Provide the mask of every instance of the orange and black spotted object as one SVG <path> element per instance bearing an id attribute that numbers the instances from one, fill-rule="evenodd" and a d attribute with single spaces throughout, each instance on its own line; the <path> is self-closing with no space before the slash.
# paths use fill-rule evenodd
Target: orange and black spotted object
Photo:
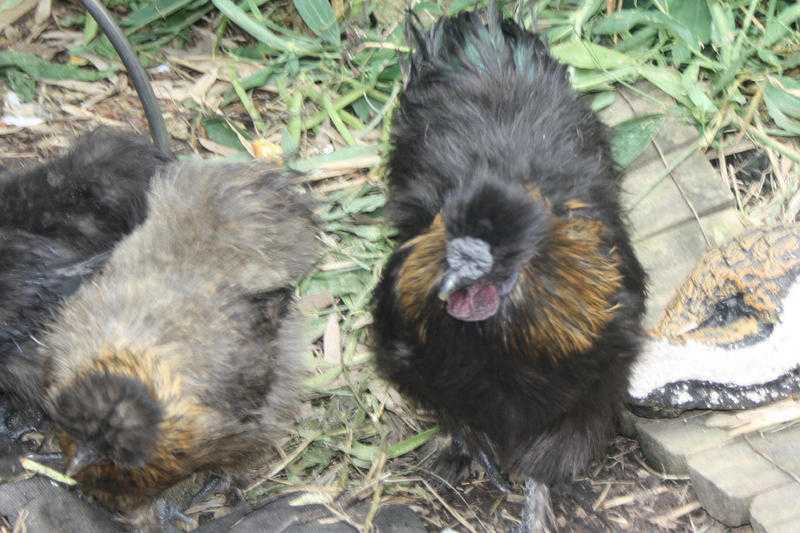
<path id="1" fill-rule="evenodd" d="M 417 48 L 411 57 L 409 79 L 394 118 L 387 209 L 399 232 L 399 244 L 384 269 L 374 296 L 374 337 L 377 366 L 381 374 L 409 398 L 438 415 L 443 426 L 462 442 L 470 456 L 514 479 L 531 479 L 548 484 L 564 481 L 581 471 L 605 446 L 614 429 L 614 410 L 626 390 L 630 364 L 640 346 L 645 296 L 645 274 L 633 252 L 620 207 L 620 180 L 610 154 L 606 128 L 570 88 L 565 68 L 557 63 L 537 36 L 490 13 L 485 23 L 477 12 L 440 20 L 424 33 L 412 19 L 407 26 Z"/>

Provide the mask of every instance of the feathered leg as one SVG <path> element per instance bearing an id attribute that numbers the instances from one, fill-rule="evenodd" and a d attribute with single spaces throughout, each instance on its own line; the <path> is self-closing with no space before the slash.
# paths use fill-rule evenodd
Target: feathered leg
<path id="1" fill-rule="evenodd" d="M 524 502 L 521 525 L 517 528 L 516 533 L 551 533 L 555 531 L 555 517 L 552 508 L 549 487 L 545 484 L 530 478 L 526 480 L 524 488 Z"/>

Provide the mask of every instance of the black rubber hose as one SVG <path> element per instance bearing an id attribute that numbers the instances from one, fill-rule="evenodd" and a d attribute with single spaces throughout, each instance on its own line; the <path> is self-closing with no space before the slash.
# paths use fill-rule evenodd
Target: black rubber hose
<path id="1" fill-rule="evenodd" d="M 162 113 L 147 75 L 145 71 L 122 31 L 102 4 L 95 0 L 81 0 L 82 4 L 96 21 L 116 50 L 126 69 L 137 92 L 145 113 L 152 138 L 156 146 L 166 153 L 170 154 L 169 139 Z"/>

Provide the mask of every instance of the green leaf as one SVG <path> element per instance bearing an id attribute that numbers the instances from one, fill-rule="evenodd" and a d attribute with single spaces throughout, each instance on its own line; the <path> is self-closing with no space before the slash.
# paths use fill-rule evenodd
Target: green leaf
<path id="1" fill-rule="evenodd" d="M 397 458 L 409 453 L 427 442 L 439 432 L 438 426 L 434 426 L 388 447 L 386 451 L 387 457 L 391 459 Z M 346 446 L 339 446 L 340 450 L 348 454 L 352 457 L 366 462 L 367 463 L 374 461 L 381 449 L 376 445 L 366 445 L 354 439 L 350 444 L 349 450 Z"/>
<path id="2" fill-rule="evenodd" d="M 676 42 L 672 48 L 672 64 L 675 66 L 679 66 L 689 62 L 691 55 L 691 51 L 685 45 Z"/>
<path id="3" fill-rule="evenodd" d="M 653 42 L 658 35 L 658 28 L 648 26 L 632 32 L 630 36 L 621 41 L 616 47 L 616 50 L 620 52 L 639 51 L 643 51 L 650 48 Z"/>
<path id="4" fill-rule="evenodd" d="M 98 71 L 80 68 L 74 65 L 53 63 L 48 62 L 33 54 L 18 52 L 10 50 L 0 50 L 0 68 L 9 67 L 16 67 L 29 75 L 34 79 L 94 81 L 110 77 L 114 72 L 110 70 Z"/>
<path id="5" fill-rule="evenodd" d="M 709 9 L 707 3 L 702 0 L 671 0 L 668 4 L 669 14 L 689 29 L 701 43 L 709 43 L 711 33 L 711 14 Z"/>
<path id="6" fill-rule="evenodd" d="M 572 29 L 578 37 L 581 37 L 584 26 L 590 18 L 594 16 L 605 4 L 604 0 L 584 0 L 580 8 L 577 9 L 573 14 Z"/>
<path id="7" fill-rule="evenodd" d="M 178 11 L 195 0 L 155 0 L 152 2 L 148 2 L 140 8 L 131 13 L 121 21 L 121 25 L 127 29 L 126 33 L 131 34 L 157 20 L 166 18 L 169 15 Z"/>
<path id="8" fill-rule="evenodd" d="M 551 54 L 561 62 L 578 68 L 594 70 L 609 70 L 636 64 L 635 60 L 626 55 L 611 49 L 587 41 L 570 41 L 551 47 Z"/>
<path id="9" fill-rule="evenodd" d="M 333 9 L 329 0 L 294 0 L 294 6 L 309 29 L 324 40 L 336 46 L 340 46 L 340 29 Z"/>
<path id="10" fill-rule="evenodd" d="M 390 458 L 397 458 L 410 452 L 427 442 L 439 432 L 438 425 L 430 428 L 392 445 L 387 450 L 387 456 Z"/>
<path id="11" fill-rule="evenodd" d="M 719 51 L 721 62 L 726 65 L 730 64 L 732 60 L 731 53 L 736 31 L 733 10 L 731 6 L 722 3 L 717 0 L 707 0 L 707 4 L 712 18 L 711 33 L 711 41 L 714 48 Z"/>
<path id="12" fill-rule="evenodd" d="M 778 56 L 769 50 L 765 48 L 757 48 L 756 53 L 763 62 L 768 64 L 774 67 L 779 70 L 783 68 L 783 64 Z M 788 68 L 793 68 L 791 67 L 785 67 Z"/>
<path id="13" fill-rule="evenodd" d="M 345 213 L 351 214 L 372 212 L 384 206 L 385 202 L 385 198 L 383 194 L 371 194 L 355 198 L 342 205 L 342 207 Z"/>
<path id="14" fill-rule="evenodd" d="M 377 225 L 362 225 L 335 223 L 332 223 L 327 225 L 325 229 L 330 232 L 347 232 L 372 242 L 378 241 L 388 236 L 387 234 L 385 226 Z"/>
<path id="15" fill-rule="evenodd" d="M 796 20 L 800 19 L 800 3 L 794 3 L 794 5 L 789 6 L 776 16 L 772 18 L 768 21 L 762 43 L 763 46 L 771 46 L 791 31 L 791 26 Z"/>
<path id="16" fill-rule="evenodd" d="M 610 15 L 593 27 L 593 32 L 597 34 L 610 34 L 626 32 L 638 25 L 655 26 L 667 31 L 678 39 L 694 53 L 700 54 L 701 38 L 675 18 L 657 11 L 623 10 Z"/>
<path id="17" fill-rule="evenodd" d="M 313 275 L 305 287 L 308 292 L 314 292 L 327 291 L 335 297 L 341 297 L 347 295 L 359 294 L 367 283 L 368 277 L 359 273 L 353 272 L 347 272 L 336 271 L 332 272 L 323 272 Z"/>
<path id="18" fill-rule="evenodd" d="M 772 82 L 765 88 L 764 95 L 764 100 L 769 114 L 777 126 L 786 132 L 792 135 L 800 135 L 800 82 L 786 77 L 769 80 Z"/>
<path id="19" fill-rule="evenodd" d="M 361 120 L 365 122 L 369 120 L 372 109 L 365 98 L 360 98 L 362 99 L 357 100 L 351 105 L 357 117 Z"/>
<path id="20" fill-rule="evenodd" d="M 572 73 L 571 82 L 574 89 L 579 92 L 586 92 L 594 90 L 610 90 L 613 83 L 623 81 L 629 82 L 634 80 L 637 76 L 637 71 L 636 66 L 633 65 L 609 71 L 601 71 L 599 72 L 577 69 Z"/>
<path id="21" fill-rule="evenodd" d="M 211 0 L 217 9 L 243 30 L 248 33 L 259 41 L 276 50 L 299 55 L 312 55 L 320 52 L 320 43 L 307 39 L 295 37 L 289 38 L 282 37 L 272 32 L 262 24 L 252 18 L 231 0 Z"/>
<path id="22" fill-rule="evenodd" d="M 34 79 L 26 73 L 16 69 L 9 69 L 5 74 L 9 87 L 13 91 L 17 94 L 21 101 L 26 103 L 33 101 L 36 95 L 36 83 Z"/>
<path id="23" fill-rule="evenodd" d="M 438 17 L 444 14 L 442 7 L 435 2 L 431 1 L 423 1 L 416 4 L 413 9 L 415 13 L 427 12 L 429 14 L 435 17 Z"/>
<path id="24" fill-rule="evenodd" d="M 611 142 L 611 148 L 613 157 L 618 166 L 624 169 L 629 165 L 641 154 L 651 141 L 662 122 L 663 118 L 662 114 L 652 114 L 633 118 L 625 121 L 615 126 L 612 131 Z"/>
<path id="25" fill-rule="evenodd" d="M 800 51 L 788 55 L 782 62 L 783 68 L 787 70 L 795 68 L 800 66 Z"/>
<path id="26" fill-rule="evenodd" d="M 689 65 L 682 75 L 682 81 L 689 98 L 702 115 L 718 112 L 718 108 L 703 90 L 702 86 L 698 83 L 699 67 L 699 63 L 696 61 Z"/>
<path id="27" fill-rule="evenodd" d="M 592 100 L 591 105 L 591 109 L 596 112 L 598 112 L 613 104 L 616 98 L 616 93 L 613 91 L 608 91 L 597 94 Z"/>
<path id="28" fill-rule="evenodd" d="M 450 4 L 448 8 L 447 13 L 450 17 L 468 9 L 473 9 L 475 6 L 475 0 L 454 0 Z"/>
<path id="29" fill-rule="evenodd" d="M 364 145 L 362 146 L 350 146 L 342 148 L 331 153 L 320 156 L 311 157 L 306 159 L 288 162 L 287 166 L 299 172 L 309 172 L 326 166 L 332 164 L 340 164 L 345 165 L 359 163 L 368 160 L 377 159 L 379 152 L 379 145 Z"/>
<path id="30" fill-rule="evenodd" d="M 689 101 L 686 89 L 679 73 L 671 68 L 646 65 L 640 65 L 638 69 L 639 74 L 651 83 L 684 105 L 689 105 Z"/>
<path id="31" fill-rule="evenodd" d="M 95 19 L 91 16 L 87 15 L 84 20 L 83 37 L 84 35 L 83 43 L 88 44 L 97 36 L 99 28 L 97 23 Z"/>
<path id="32" fill-rule="evenodd" d="M 202 121 L 204 128 L 209 139 L 221 145 L 236 149 L 246 153 L 246 150 L 240 141 L 236 133 L 228 123 L 221 118 L 215 117 L 207 118 Z"/>

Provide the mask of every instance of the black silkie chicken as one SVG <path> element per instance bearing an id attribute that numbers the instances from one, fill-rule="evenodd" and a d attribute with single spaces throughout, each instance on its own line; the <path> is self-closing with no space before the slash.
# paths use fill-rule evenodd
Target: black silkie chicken
<path id="1" fill-rule="evenodd" d="M 0 332 L 0 351 L 3 363 L 3 371 L 0 375 L 0 390 L 12 395 L 11 399 L 21 407 L 40 405 L 41 393 L 39 357 L 36 352 L 38 343 L 37 336 L 48 319 L 52 317 L 58 305 L 101 267 L 107 257 L 106 253 L 88 255 L 58 241 L 19 230 L 0 229 Z"/>
<path id="2" fill-rule="evenodd" d="M 626 387 L 630 365 L 639 347 L 645 295 L 645 274 L 633 252 L 620 209 L 620 183 L 610 154 L 606 129 L 571 89 L 565 68 L 557 63 L 537 36 L 493 13 L 485 25 L 476 12 L 442 19 L 424 35 L 411 20 L 408 28 L 416 43 L 408 83 L 395 115 L 389 164 L 389 209 L 392 222 L 398 227 L 400 244 L 388 262 L 375 294 L 374 327 L 377 366 L 381 374 L 407 396 L 438 415 L 442 424 L 473 458 L 509 477 L 548 485 L 571 479 L 604 449 L 614 427 L 614 410 Z"/>
<path id="3" fill-rule="evenodd" d="M 0 375 L 0 389 L 11 394 L 25 405 L 38 404 L 41 399 L 39 376 L 40 366 L 36 348 L 41 328 L 64 298 L 71 294 L 104 263 L 112 246 L 141 222 L 146 214 L 146 192 L 151 178 L 157 168 L 171 160 L 171 156 L 160 151 L 144 137 L 108 128 L 100 128 L 79 138 L 65 155 L 28 168 L 0 173 L 0 358 L 5 368 Z"/>
<path id="4" fill-rule="evenodd" d="M 100 128 L 80 137 L 64 155 L 47 162 L 19 170 L 0 173 L 0 227 L 27 231 L 75 247 L 83 253 L 94 253 L 106 251 L 120 238 L 141 222 L 146 215 L 146 190 L 156 168 L 171 160 L 171 156 L 160 151 L 146 137 L 108 128 Z"/>
<path id="5" fill-rule="evenodd" d="M 297 406 L 297 381 L 301 365 L 301 322 L 292 305 L 293 284 L 309 269 L 316 257 L 317 237 L 314 217 L 304 198 L 292 190 L 290 176 L 283 170 L 256 164 L 198 162 L 170 164 L 157 172 L 147 199 L 148 215 L 144 222 L 116 246 L 103 269 L 67 300 L 41 338 L 42 374 L 45 410 L 57 427 L 61 446 L 69 462 L 68 470 L 83 490 L 136 524 L 174 518 L 175 514 L 153 515 L 161 492 L 196 471 L 211 471 L 238 476 L 271 451 L 270 445 L 285 434 Z"/>

